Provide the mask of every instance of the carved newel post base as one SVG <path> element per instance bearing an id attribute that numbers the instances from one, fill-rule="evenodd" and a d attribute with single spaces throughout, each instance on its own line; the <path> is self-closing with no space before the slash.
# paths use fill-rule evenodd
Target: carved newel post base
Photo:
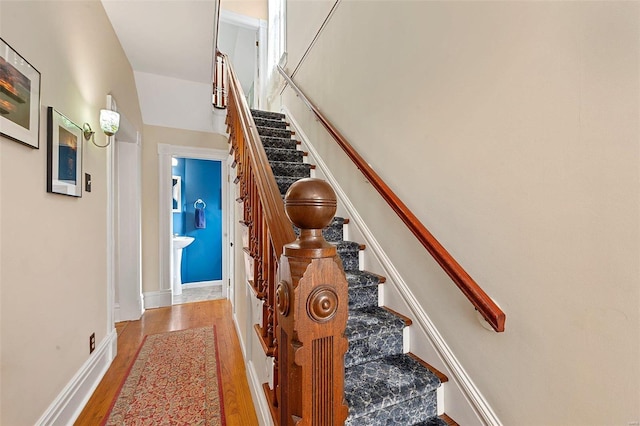
<path id="1" fill-rule="evenodd" d="M 347 281 L 335 247 L 324 240 L 321 230 L 331 222 L 337 205 L 335 193 L 325 181 L 318 179 L 301 179 L 290 187 L 285 198 L 285 209 L 291 222 L 301 230 L 299 238 L 294 242 L 286 245 L 280 262 L 279 281 L 276 292 L 278 356 L 278 385 L 276 389 L 280 425 L 311 425 L 316 426 L 343 425 L 349 410 L 344 400 L 344 358 L 348 345 L 344 334 L 348 313 Z"/>

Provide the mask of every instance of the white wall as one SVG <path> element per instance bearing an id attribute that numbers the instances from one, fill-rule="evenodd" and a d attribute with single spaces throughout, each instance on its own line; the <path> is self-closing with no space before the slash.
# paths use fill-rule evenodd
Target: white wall
<path id="1" fill-rule="evenodd" d="M 136 85 L 141 103 L 142 115 L 145 124 L 149 125 L 170 127 L 203 132 L 215 132 L 212 110 L 212 88 L 211 84 L 202 83 L 190 81 L 148 73 L 136 71 L 135 75 Z M 168 104 L 172 108 L 167 108 Z"/>
<path id="2" fill-rule="evenodd" d="M 268 19 L 268 0 L 221 0 L 221 9 L 233 12 L 242 15 L 248 16 L 259 19 L 266 20 Z"/>
<path id="3" fill-rule="evenodd" d="M 0 136 L 0 190 L 2 201 L 0 208 L 0 355 L 1 359 L 0 378 L 0 425 L 32 425 L 38 420 L 82 368 L 96 356 L 89 356 L 89 335 L 95 331 L 97 347 L 102 344 L 113 329 L 107 306 L 107 150 L 84 143 L 83 171 L 92 174 L 92 193 L 83 192 L 82 199 L 46 193 L 46 160 L 47 152 L 45 107 L 52 106 L 80 125 L 85 121 L 98 128 L 99 109 L 104 108 L 107 94 L 111 92 L 118 101 L 118 107 L 138 129 L 142 123 L 132 71 L 99 1 L 55 1 L 35 2 L 1 1 L 0 6 L 1 35 L 42 74 L 40 129 L 40 149 L 34 150 Z M 104 135 L 96 134 L 96 141 L 104 143 Z"/>
<path id="4" fill-rule="evenodd" d="M 503 424 L 532 425 L 581 425 L 626 424 L 640 421 L 640 226 L 638 122 L 640 7 L 639 3 L 581 2 L 342 2 L 295 78 L 307 94 L 507 314 L 506 332 L 499 334 L 482 329 L 470 304 L 357 172 L 288 88 L 281 102 L 292 111 L 380 243 Z M 295 32 L 295 22 L 321 22 L 321 6 L 308 9 L 293 1 L 288 3 L 288 48 L 304 49 L 291 41 L 309 35 L 312 31 Z M 290 58 L 302 57 L 299 50 L 290 52 Z"/>

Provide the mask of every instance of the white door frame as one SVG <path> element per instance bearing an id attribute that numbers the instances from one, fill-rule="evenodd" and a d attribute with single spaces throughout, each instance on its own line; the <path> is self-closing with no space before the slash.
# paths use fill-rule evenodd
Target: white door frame
<path id="1" fill-rule="evenodd" d="M 121 112 L 120 128 L 107 149 L 107 188 L 108 218 L 107 222 L 108 304 L 108 327 L 113 328 L 113 323 L 125 320 L 139 319 L 144 311 L 142 305 L 141 250 L 141 134 L 127 119 Z M 133 167 L 125 169 L 118 167 L 121 146 L 126 146 L 129 151 L 133 148 L 137 154 Z M 122 204 L 119 182 L 125 182 L 131 196 L 127 200 L 127 205 Z M 116 102 L 111 95 L 107 95 L 107 109 L 117 110 Z M 123 233 L 120 228 L 124 225 L 130 232 Z M 116 287 L 118 286 L 118 300 L 114 300 Z M 126 254 L 127 266 L 120 258 Z M 124 246 L 129 251 L 125 254 L 121 253 Z"/>
<path id="2" fill-rule="evenodd" d="M 158 144 L 159 196 L 158 200 L 159 222 L 159 289 L 161 293 L 172 294 L 171 278 L 172 246 L 173 225 L 171 208 L 172 204 L 172 188 L 171 184 L 172 168 L 171 160 L 173 156 L 188 158 L 220 161 L 222 165 L 221 191 L 222 197 L 221 203 L 222 209 L 222 277 L 223 283 L 228 283 L 229 277 L 228 265 L 229 247 L 228 224 L 229 217 L 227 196 L 228 192 L 228 183 L 226 177 L 229 160 L 229 155 L 227 151 L 218 149 L 193 147 L 165 144 Z M 163 299 L 160 306 L 171 306 L 171 300 Z"/>
<path id="3" fill-rule="evenodd" d="M 263 108 L 266 97 L 266 92 L 268 72 L 267 67 L 267 43 L 268 45 L 267 33 L 268 21 L 255 18 L 233 12 L 221 8 L 220 13 L 220 21 L 240 27 L 256 31 L 256 38 L 258 42 L 257 54 L 258 58 L 254 72 L 254 104 L 257 109 Z"/>

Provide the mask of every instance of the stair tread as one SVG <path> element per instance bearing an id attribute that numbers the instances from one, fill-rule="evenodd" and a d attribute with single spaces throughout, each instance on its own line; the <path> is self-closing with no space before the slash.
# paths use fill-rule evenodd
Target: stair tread
<path id="1" fill-rule="evenodd" d="M 434 391 L 441 383 L 437 376 L 407 354 L 389 356 L 345 369 L 345 397 L 349 404 L 350 412 L 359 414 L 358 416 L 367 414 Z"/>

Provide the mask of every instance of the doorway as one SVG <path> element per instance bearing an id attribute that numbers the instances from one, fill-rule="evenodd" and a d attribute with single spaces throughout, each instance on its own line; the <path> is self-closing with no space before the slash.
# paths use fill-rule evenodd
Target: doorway
<path id="1" fill-rule="evenodd" d="M 172 226 L 173 244 L 172 251 L 173 257 L 171 279 L 172 277 L 172 301 L 174 305 L 192 302 L 225 298 L 222 277 L 222 237 L 223 233 L 222 216 L 222 161 L 188 158 L 173 156 L 172 161 Z"/>
<path id="2" fill-rule="evenodd" d="M 227 150 L 222 150 L 163 144 L 158 144 L 159 162 L 159 184 L 160 194 L 158 207 L 159 211 L 160 275 L 160 290 L 171 294 L 172 302 L 182 303 L 180 299 L 173 300 L 181 292 L 173 287 L 174 280 L 173 273 L 176 269 L 175 264 L 174 235 L 191 236 L 197 238 L 198 233 L 202 237 L 202 230 L 208 229 L 211 216 L 205 215 L 216 211 L 221 220 L 221 229 L 219 237 L 220 245 L 220 263 L 221 275 L 213 277 L 221 279 L 204 279 L 207 275 L 201 275 L 202 271 L 197 271 L 188 279 L 193 284 L 187 288 L 209 287 L 213 285 L 221 286 L 222 297 L 227 299 L 229 292 L 229 248 L 227 195 L 228 189 L 227 173 L 229 156 Z M 216 161 L 219 165 L 220 184 L 218 197 L 188 195 L 180 195 L 180 208 L 185 211 L 183 227 L 179 218 L 174 222 L 174 187 L 174 165 L 174 158 Z M 196 208 L 204 209 L 204 228 L 195 228 L 195 212 Z M 195 193 L 205 194 L 202 188 L 196 188 Z M 184 190 L 186 186 L 180 185 L 180 193 Z M 214 199 L 212 205 L 207 199 Z M 184 262 L 180 259 L 181 269 Z M 203 203 L 197 203 L 199 197 Z M 192 250 L 194 255 L 199 250 Z M 179 288 L 184 291 L 184 285 Z M 185 175 L 184 180 L 190 176 Z M 219 203 L 214 200 L 220 199 Z"/>

